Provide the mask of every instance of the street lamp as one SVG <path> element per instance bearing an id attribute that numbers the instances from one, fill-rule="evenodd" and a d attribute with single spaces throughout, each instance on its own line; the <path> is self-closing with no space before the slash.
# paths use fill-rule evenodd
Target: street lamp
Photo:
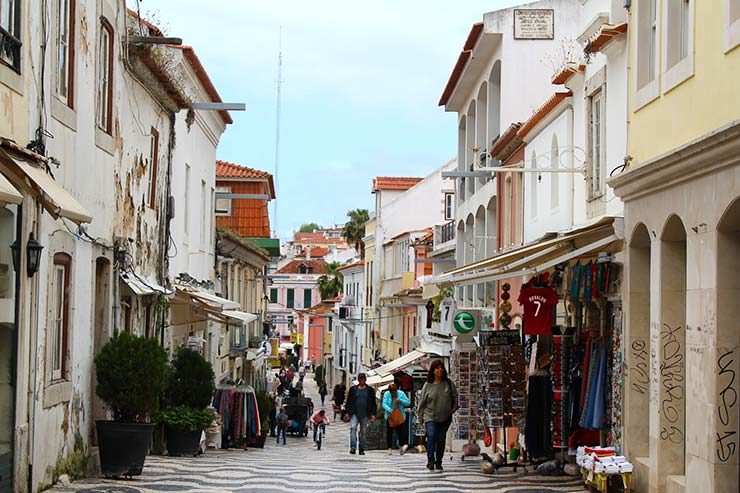
<path id="1" fill-rule="evenodd" d="M 33 238 L 33 233 L 29 233 L 29 239 L 27 243 L 27 271 L 28 277 L 32 277 L 39 269 L 41 253 L 44 247 L 37 241 Z"/>

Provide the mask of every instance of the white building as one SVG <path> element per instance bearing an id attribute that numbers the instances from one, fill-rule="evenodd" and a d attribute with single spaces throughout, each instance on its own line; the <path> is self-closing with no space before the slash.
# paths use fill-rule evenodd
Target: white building
<path id="1" fill-rule="evenodd" d="M 554 68 L 546 62 L 552 58 L 556 62 L 564 48 L 563 41 L 576 36 L 579 32 L 581 0 L 542 0 L 516 8 L 525 12 L 552 9 L 552 16 L 545 19 L 544 32 L 515 32 L 515 7 L 486 13 L 482 22 L 474 24 L 443 93 L 439 103 L 445 110 L 458 113 L 458 147 L 457 170 L 462 173 L 472 171 L 474 166 L 495 166 L 500 164 L 485 153 L 510 122 L 525 121 L 537 106 L 553 94 L 549 81 Z M 496 186 L 495 177 L 483 175 L 457 178 L 456 191 L 456 253 L 457 267 L 463 267 L 496 254 L 498 237 Z M 495 285 L 482 283 L 458 288 L 457 297 L 461 306 L 491 306 L 495 299 Z"/>
<path id="2" fill-rule="evenodd" d="M 367 368 L 362 368 L 362 354 L 367 344 L 367 331 L 369 321 L 365 319 L 365 279 L 364 260 L 358 260 L 340 267 L 339 271 L 343 276 L 343 293 L 342 300 L 338 302 L 332 325 L 334 341 L 333 346 L 334 355 L 333 359 L 335 376 L 337 382 L 343 369 L 348 378 Z"/>

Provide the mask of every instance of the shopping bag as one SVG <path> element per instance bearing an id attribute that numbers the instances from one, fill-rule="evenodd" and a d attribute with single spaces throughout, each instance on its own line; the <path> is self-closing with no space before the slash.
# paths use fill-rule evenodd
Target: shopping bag
<path id="1" fill-rule="evenodd" d="M 389 425 L 393 428 L 397 427 L 401 425 L 405 422 L 405 413 L 401 409 L 397 407 L 398 408 L 394 408 L 390 415 L 389 414 L 388 421 Z"/>

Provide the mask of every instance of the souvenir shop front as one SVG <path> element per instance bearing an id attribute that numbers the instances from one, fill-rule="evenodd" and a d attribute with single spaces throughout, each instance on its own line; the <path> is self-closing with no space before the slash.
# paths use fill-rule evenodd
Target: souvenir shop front
<path id="1" fill-rule="evenodd" d="M 614 446 L 617 454 L 621 451 L 622 353 L 621 265 L 618 257 L 622 247 L 621 219 L 607 218 L 589 227 L 545 239 L 487 260 L 482 268 L 454 273 L 465 282 L 498 281 L 499 303 L 495 327 L 484 326 L 476 340 L 476 348 L 455 353 L 452 363 L 452 374 L 460 388 L 473 387 L 467 409 L 461 401 L 460 408 L 468 417 L 468 423 L 455 429 L 457 439 L 482 438 L 481 447 L 493 454 L 500 453 L 502 462 L 539 463 L 555 458 L 573 463 L 579 446 Z M 524 281 L 516 300 L 510 296 L 510 286 L 505 280 L 520 275 Z"/>

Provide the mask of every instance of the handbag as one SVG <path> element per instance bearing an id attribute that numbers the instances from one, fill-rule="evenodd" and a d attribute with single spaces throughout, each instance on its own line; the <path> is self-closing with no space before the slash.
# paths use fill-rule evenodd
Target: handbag
<path id="1" fill-rule="evenodd" d="M 393 428 L 397 427 L 401 425 L 405 422 L 405 414 L 400 408 L 396 407 L 390 414 L 388 418 L 389 427 Z"/>

